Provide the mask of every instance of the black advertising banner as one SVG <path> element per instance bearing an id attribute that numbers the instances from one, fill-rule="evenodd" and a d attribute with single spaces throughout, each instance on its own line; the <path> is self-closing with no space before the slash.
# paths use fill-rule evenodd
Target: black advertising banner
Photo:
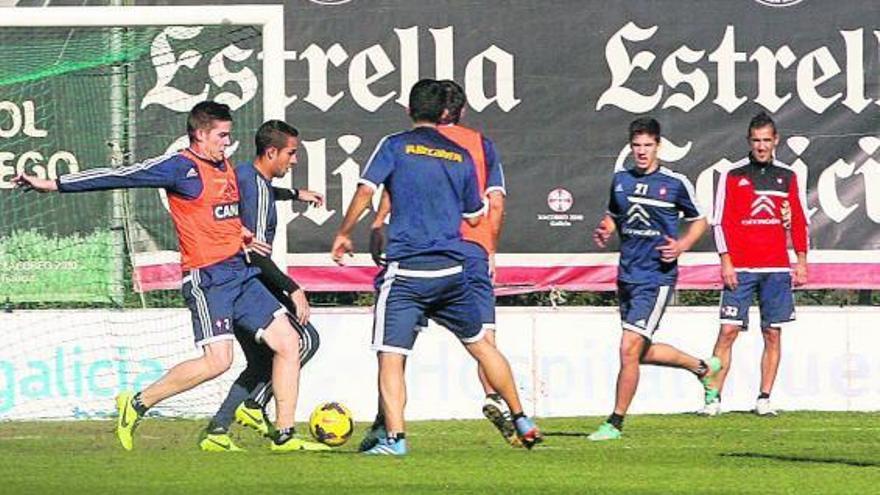
<path id="1" fill-rule="evenodd" d="M 499 290 L 511 292 L 557 288 L 600 290 L 613 289 L 616 267 L 615 246 L 601 251 L 590 243 L 590 232 L 604 213 L 612 170 L 628 162 L 627 124 L 637 116 L 652 115 L 664 126 L 660 160 L 693 181 L 702 207 L 710 213 L 718 174 L 748 153 L 746 134 L 749 118 L 763 109 L 776 119 L 781 135 L 777 158 L 793 167 L 806 189 L 811 224 L 810 287 L 880 288 L 880 4 L 874 1 L 764 0 L 571 1 L 303 0 L 285 2 L 285 115 L 301 132 L 300 159 L 291 184 L 326 194 L 327 204 L 320 209 L 280 203 L 289 271 L 310 290 L 371 290 L 373 269 L 367 251 L 366 218 L 354 236 L 358 254 L 345 269 L 333 266 L 328 251 L 363 168 L 381 137 L 410 127 L 405 111 L 409 88 L 420 78 L 456 79 L 465 89 L 470 105 L 463 121 L 494 139 L 503 161 L 507 188 L 507 214 L 498 256 Z M 189 88 L 188 93 L 215 99 L 222 94 L 241 103 L 243 122 L 235 137 L 243 143 L 234 160 L 249 160 L 261 94 L 243 74 L 249 66 L 258 75 L 259 57 L 246 41 L 232 41 L 216 49 L 226 61 L 224 75 L 212 70 L 204 94 Z M 681 260 L 680 288 L 717 288 L 720 278 L 712 237 L 708 235 Z M 135 261 L 140 270 L 152 271 L 159 288 L 161 267 L 171 262 L 149 252 L 174 252 L 174 240 L 166 220 L 144 219 L 148 249 Z M 182 134 L 184 108 L 166 109 L 168 132 Z M 187 74 L 199 70 L 199 63 L 177 66 L 166 86 L 186 84 Z M 165 151 L 171 140 L 146 147 L 140 153 Z"/>

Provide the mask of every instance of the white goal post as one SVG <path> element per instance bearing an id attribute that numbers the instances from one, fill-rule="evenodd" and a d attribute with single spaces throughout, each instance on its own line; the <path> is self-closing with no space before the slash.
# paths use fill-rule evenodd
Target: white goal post
<path id="1" fill-rule="evenodd" d="M 250 26 L 261 30 L 261 60 L 262 120 L 278 119 L 285 120 L 284 5 L 199 5 L 195 6 L 102 6 L 23 8 L 3 8 L 0 14 L 0 28 L 107 28 L 205 26 Z M 117 258 L 113 300 L 122 301 L 122 247 L 124 240 L 117 241 Z M 275 241 L 273 258 L 282 268 L 286 269 L 287 235 L 278 235 Z M 114 222 L 124 217 L 122 195 L 117 192 L 113 198 Z M 121 84 L 113 83 L 110 96 L 117 101 L 125 98 Z M 126 117 L 117 113 L 112 115 L 113 123 L 112 127 L 117 133 L 122 126 L 117 124 Z M 177 258 L 178 253 L 170 251 L 163 251 L 151 255 Z M 121 136 L 113 136 L 110 145 L 121 143 Z M 277 182 L 289 184 L 289 176 Z M 114 166 L 122 164 L 111 158 L 110 163 Z M 114 225 L 113 232 L 122 232 L 118 225 Z"/>

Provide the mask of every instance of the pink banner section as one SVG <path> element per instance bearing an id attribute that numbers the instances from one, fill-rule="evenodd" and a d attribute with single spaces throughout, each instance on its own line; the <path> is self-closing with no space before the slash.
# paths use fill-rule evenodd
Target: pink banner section
<path id="1" fill-rule="evenodd" d="M 556 289 L 582 291 L 611 291 L 616 289 L 616 266 L 608 265 L 592 266 L 500 267 L 496 283 L 496 294 L 505 295 Z M 354 266 L 345 267 L 325 266 L 293 266 L 288 268 L 288 274 L 308 291 L 324 292 L 333 291 L 374 291 L 373 279 L 378 270 L 374 267 Z M 880 289 L 880 264 L 870 263 L 815 263 L 809 265 L 809 282 L 803 289 Z M 136 266 L 134 288 L 139 292 L 180 288 L 181 273 L 179 263 Z M 681 267 L 677 289 L 721 289 L 719 265 L 692 265 Z M 855 272 L 859 273 L 858 278 L 851 276 Z"/>

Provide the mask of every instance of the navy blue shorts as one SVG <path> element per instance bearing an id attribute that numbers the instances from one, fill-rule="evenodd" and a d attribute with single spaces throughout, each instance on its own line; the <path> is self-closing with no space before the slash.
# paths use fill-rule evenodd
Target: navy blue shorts
<path id="1" fill-rule="evenodd" d="M 620 314 L 623 329 L 635 332 L 650 340 L 657 329 L 673 293 L 673 285 L 661 285 L 654 283 L 631 283 L 618 281 L 618 294 Z"/>
<path id="2" fill-rule="evenodd" d="M 488 256 L 482 247 L 477 246 L 466 255 L 463 266 L 473 298 L 478 310 L 483 329 L 494 331 L 496 319 L 494 286 L 489 269 Z M 419 331 L 428 327 L 428 318 L 423 318 L 417 325 Z"/>
<path id="3" fill-rule="evenodd" d="M 407 355 L 411 353 L 420 323 L 429 318 L 450 330 L 464 343 L 476 342 L 484 337 L 478 309 L 470 293 L 466 276 L 461 265 L 438 269 L 401 269 L 398 262 L 391 262 L 377 275 L 376 284 L 378 288 L 374 319 L 372 349 L 376 351 L 397 353 Z"/>
<path id="4" fill-rule="evenodd" d="M 488 330 L 494 330 L 496 317 L 495 312 L 495 300 L 494 287 L 489 270 L 488 257 L 483 251 L 484 256 L 466 256 L 464 264 L 464 271 L 466 275 L 472 296 L 480 314 L 480 320 L 484 328 Z"/>
<path id="5" fill-rule="evenodd" d="M 237 256 L 210 266 L 192 270 L 184 276 L 182 290 L 185 301 L 191 312 L 195 344 L 200 347 L 215 341 L 234 338 L 233 328 L 237 327 L 253 335 L 258 342 L 263 331 L 277 316 L 287 311 L 283 307 L 258 279 L 259 270 L 249 267 Z"/>
<path id="6" fill-rule="evenodd" d="M 758 298 L 762 330 L 795 320 L 795 311 L 792 287 L 792 281 L 790 272 L 755 272 L 737 271 L 738 286 L 733 291 L 725 287 L 722 292 L 720 306 L 720 324 L 739 325 L 743 331 L 747 330 L 749 325 L 749 309 L 756 294 Z"/>

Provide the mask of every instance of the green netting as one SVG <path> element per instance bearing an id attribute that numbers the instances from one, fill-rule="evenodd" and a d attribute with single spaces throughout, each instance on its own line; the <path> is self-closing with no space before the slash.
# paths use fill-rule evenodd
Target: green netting
<path id="1" fill-rule="evenodd" d="M 12 190 L 10 180 L 21 171 L 53 178 L 68 172 L 106 166 L 131 164 L 162 154 L 185 133 L 186 110 L 201 99 L 218 99 L 232 105 L 236 121 L 236 138 L 241 142 L 233 159 L 241 161 L 253 155 L 252 135 L 261 121 L 262 97 L 256 77 L 243 78 L 242 74 L 260 75 L 259 61 L 260 33 L 257 28 L 236 26 L 126 28 L 0 28 L 0 303 L 80 303 L 105 304 L 140 301 L 131 294 L 131 251 L 176 251 L 176 237 L 157 190 L 140 190 L 116 196 L 116 212 L 125 204 L 126 216 L 114 215 L 113 192 L 68 195 L 25 193 Z M 170 81 L 161 81 L 161 72 L 175 71 Z"/>

